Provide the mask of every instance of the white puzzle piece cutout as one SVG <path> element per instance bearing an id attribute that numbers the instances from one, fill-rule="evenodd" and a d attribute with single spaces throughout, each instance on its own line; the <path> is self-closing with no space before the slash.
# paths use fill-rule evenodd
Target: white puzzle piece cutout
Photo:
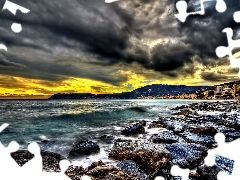
<path id="1" fill-rule="evenodd" d="M 218 147 L 214 149 L 208 150 L 208 154 L 204 161 L 207 166 L 213 166 L 215 163 L 215 159 L 216 155 L 218 155 L 229 159 L 234 160 L 233 170 L 230 176 L 227 173 L 223 172 L 219 172 L 218 177 L 217 175 L 218 180 L 238 180 L 240 176 L 240 170 L 239 172 L 240 166 L 240 156 L 238 156 L 240 147 L 240 140 L 238 139 L 237 139 L 232 142 L 226 143 L 225 141 L 225 137 L 223 133 L 219 133 L 215 135 L 215 139 L 218 144 Z"/>
<path id="2" fill-rule="evenodd" d="M 18 10 L 25 14 L 30 12 L 30 10 L 21 6 L 18 5 L 7 0 L 6 1 L 2 10 L 7 10 L 11 12 L 12 14 L 16 15 L 17 10 Z M 22 30 L 22 25 L 17 23 L 13 23 L 11 27 L 12 31 L 16 33 L 20 33 Z"/>
<path id="3" fill-rule="evenodd" d="M 203 15 L 205 14 L 204 3 L 204 2 L 213 1 L 217 1 L 216 4 L 216 5 L 215 9 L 219 12 L 221 13 L 226 11 L 227 7 L 225 2 L 223 1 L 225 0 L 201 0 L 200 5 L 201 5 L 200 10 L 196 12 L 192 12 L 188 13 L 187 10 L 187 2 L 182 0 L 176 3 L 176 7 L 178 11 L 178 12 L 179 13 L 174 16 L 179 19 L 181 22 L 185 22 L 187 17 L 191 15 L 197 15 L 195 14 Z"/>
<path id="4" fill-rule="evenodd" d="M 233 32 L 232 28 L 226 27 L 222 32 L 226 33 L 228 43 L 228 47 L 222 46 L 217 47 L 216 50 L 216 55 L 220 58 L 222 58 L 228 55 L 230 60 L 230 66 L 233 68 L 240 68 L 240 58 L 234 58 L 232 52 L 234 49 L 235 48 L 240 48 L 240 40 L 233 40 Z M 234 13 L 233 17 L 235 21 L 236 22 L 240 22 L 240 11 L 238 11 Z M 240 79 L 240 70 L 238 74 L 238 75 Z"/>
<path id="5" fill-rule="evenodd" d="M 174 176 L 181 176 L 182 178 L 182 180 L 188 180 L 190 170 L 188 169 L 183 169 L 177 166 L 178 165 L 173 165 L 171 169 L 171 174 Z"/>

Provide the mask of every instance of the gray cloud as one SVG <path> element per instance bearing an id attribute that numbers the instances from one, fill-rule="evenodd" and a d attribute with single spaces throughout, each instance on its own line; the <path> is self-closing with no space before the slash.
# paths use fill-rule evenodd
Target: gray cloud
<path id="1" fill-rule="evenodd" d="M 225 13 L 219 14 L 214 10 L 215 2 L 206 2 L 206 14 L 203 16 L 190 16 L 185 23 L 181 23 L 173 16 L 176 12 L 175 6 L 176 0 L 123 0 L 119 2 L 108 4 L 104 3 L 104 0 L 74 0 L 70 1 L 66 0 L 43 0 L 35 2 L 28 0 L 13 0 L 11 1 L 31 10 L 30 14 L 23 14 L 19 11 L 16 16 L 7 11 L 0 12 L 0 19 L 1 23 L 0 32 L 0 43 L 7 45 L 9 51 L 7 53 L 0 51 L 0 70 L 2 74 L 18 76 L 49 81 L 61 81 L 71 77 L 87 78 L 101 81 L 116 85 L 127 80 L 127 76 L 114 73 L 121 69 L 120 64 L 126 65 L 136 63 L 148 70 L 153 70 L 160 73 L 160 76 L 168 76 L 174 78 L 180 75 L 194 74 L 195 68 L 192 62 L 197 61 L 205 66 L 214 66 L 227 64 L 227 60 L 222 60 L 216 57 L 215 52 L 216 47 L 222 45 L 227 45 L 226 35 L 221 32 L 226 27 L 232 27 L 235 31 L 235 39 L 237 36 L 237 31 L 239 27 L 233 20 L 232 16 L 234 12 L 240 8 L 240 2 L 233 0 L 226 1 L 228 9 Z M 22 24 L 23 30 L 20 34 L 16 34 L 9 30 L 13 22 L 17 22 Z M 199 7 L 199 3 L 193 0 L 189 0 L 189 11 L 196 11 Z M 214 75 L 203 73 L 202 76 L 204 80 L 211 80 Z M 145 43 L 163 39 L 151 45 Z"/>

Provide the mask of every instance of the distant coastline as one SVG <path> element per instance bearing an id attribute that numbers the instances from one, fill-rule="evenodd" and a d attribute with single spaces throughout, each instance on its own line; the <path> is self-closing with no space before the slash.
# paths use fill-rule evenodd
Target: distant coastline
<path id="1" fill-rule="evenodd" d="M 196 86 L 176 85 L 170 85 L 155 84 L 143 87 L 134 90 L 130 92 L 117 93 L 113 94 L 100 94 L 82 93 L 78 93 L 62 94 L 60 93 L 52 95 L 49 99 L 164 99 L 165 96 L 177 97 L 179 94 L 188 93 L 194 93 L 201 92 L 207 90 L 214 89 L 214 86 Z"/>
<path id="2" fill-rule="evenodd" d="M 232 82 L 227 82 L 222 84 L 211 86 L 197 86 L 177 85 L 155 84 L 142 87 L 134 90 L 130 92 L 126 92 L 109 94 L 103 94 L 81 93 L 59 93 L 51 95 L 45 95 L 21 96 L 0 96 L 0 100 L 65 100 L 63 99 L 73 100 L 102 99 L 178 99 L 183 100 L 181 99 L 206 100 L 231 100 L 240 99 L 240 81 L 234 81 Z"/>
<path id="3" fill-rule="evenodd" d="M 80 93 L 62 94 L 60 93 L 52 95 L 49 99 L 51 100 L 54 99 L 177 99 L 210 100 L 223 100 L 240 99 L 240 81 L 234 81 L 232 82 L 227 82 L 222 84 L 211 86 L 196 86 L 176 85 L 172 85 L 154 84 L 139 88 L 130 92 L 126 92 L 113 94 L 102 94 Z"/>

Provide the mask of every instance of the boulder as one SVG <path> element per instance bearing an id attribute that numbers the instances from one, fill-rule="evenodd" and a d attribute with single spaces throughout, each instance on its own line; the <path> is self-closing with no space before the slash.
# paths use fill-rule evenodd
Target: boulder
<path id="1" fill-rule="evenodd" d="M 145 121 L 140 121 L 142 122 L 139 122 L 130 126 L 126 127 L 123 131 L 122 129 L 122 134 L 125 135 L 132 135 L 141 134 L 145 133 L 145 128 L 143 127 L 147 124 L 146 123 Z"/>
<path id="2" fill-rule="evenodd" d="M 216 162 L 215 164 L 217 167 L 223 171 L 224 171 L 228 174 L 231 174 L 233 170 L 234 162 L 234 160 L 231 160 L 227 158 L 223 157 L 219 155 L 216 155 L 215 162 Z"/>
<path id="3" fill-rule="evenodd" d="M 214 127 L 197 127 L 191 130 L 189 131 L 196 134 L 201 134 L 210 136 L 214 137 L 218 132 Z"/>
<path id="4" fill-rule="evenodd" d="M 74 145 L 69 154 L 69 158 L 73 158 L 78 157 L 85 155 L 89 155 L 93 153 L 98 153 L 100 150 L 100 148 L 97 143 L 91 141 L 85 140 L 81 140 L 74 144 Z"/>
<path id="5" fill-rule="evenodd" d="M 120 169 L 120 168 L 113 166 L 105 165 L 103 162 L 99 161 L 100 162 L 95 162 L 90 166 L 87 169 L 86 175 L 87 175 L 93 178 L 91 179 L 98 180 L 140 180 L 139 176 L 136 174 L 129 172 L 127 173 Z"/>
<path id="6" fill-rule="evenodd" d="M 199 114 L 195 111 L 192 111 L 188 109 L 180 111 L 172 114 L 175 115 L 185 115 L 183 116 L 190 115 L 197 115 Z"/>
<path id="7" fill-rule="evenodd" d="M 175 164 L 184 169 L 186 168 L 191 169 L 193 169 L 200 165 L 200 163 L 204 161 L 204 160 L 207 155 L 207 148 L 198 144 L 190 143 L 175 143 L 171 144 L 166 144 L 166 149 L 170 152 L 172 156 L 172 160 L 173 164 Z"/>
<path id="8" fill-rule="evenodd" d="M 150 137 L 150 141 L 152 141 L 154 143 L 164 143 L 169 144 L 178 142 L 182 140 L 183 139 L 173 133 L 172 131 L 161 131 L 157 134 L 155 134 Z"/>
<path id="9" fill-rule="evenodd" d="M 231 142 L 239 138 L 240 138 L 240 132 L 228 132 L 223 134 L 225 134 L 226 141 L 225 139 L 226 142 Z"/>
<path id="10" fill-rule="evenodd" d="M 131 173 L 136 174 L 139 176 L 140 180 L 148 180 L 148 175 L 142 172 L 138 166 L 134 161 L 130 160 L 125 160 L 121 161 L 121 162 L 117 164 L 117 168 L 118 167 L 122 170 L 127 173 Z"/>
<path id="11" fill-rule="evenodd" d="M 176 110 L 185 109 L 189 107 L 186 105 L 181 105 L 183 106 L 178 106 L 174 108 L 170 109 L 172 110 Z"/>
<path id="12" fill-rule="evenodd" d="M 100 137 L 100 140 L 108 144 L 110 144 L 114 142 L 115 138 L 114 136 L 110 135 L 104 135 Z"/>
<path id="13" fill-rule="evenodd" d="M 218 174 L 221 170 L 216 166 L 208 167 L 210 166 L 203 165 L 198 167 L 197 166 L 196 175 L 194 179 L 199 180 L 204 180 L 202 179 L 211 180 L 217 180 L 217 176 Z"/>
<path id="14" fill-rule="evenodd" d="M 86 174 L 85 170 L 84 168 L 80 166 L 76 166 L 70 165 L 66 171 L 65 170 L 65 174 L 73 180 L 81 180 L 81 177 Z"/>
<path id="15" fill-rule="evenodd" d="M 129 159 L 127 160 L 132 160 L 137 163 L 140 168 L 145 172 L 149 172 L 149 174 L 153 174 L 157 173 L 162 166 L 171 160 L 171 154 L 166 149 L 164 145 L 156 144 L 152 143 L 148 141 L 143 141 L 135 140 L 137 141 L 119 142 L 115 142 L 109 154 L 109 158 L 111 159 L 120 160 L 124 160 Z"/>
<path id="16" fill-rule="evenodd" d="M 179 137 L 180 135 L 186 142 L 190 143 L 201 144 L 203 146 L 205 146 L 209 148 L 212 148 L 217 146 L 217 143 L 216 143 L 214 138 L 211 136 L 199 134 L 196 134 L 188 132 L 182 132 L 184 133 L 179 133 Z"/>
<path id="17" fill-rule="evenodd" d="M 153 123 L 152 121 L 148 127 L 149 129 L 152 128 L 164 128 L 164 124 L 163 126 L 162 121 L 153 121 Z"/>

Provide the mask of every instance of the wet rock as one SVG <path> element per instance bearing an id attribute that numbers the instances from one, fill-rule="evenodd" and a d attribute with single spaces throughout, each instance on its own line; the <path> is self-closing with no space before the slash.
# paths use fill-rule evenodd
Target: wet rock
<path id="1" fill-rule="evenodd" d="M 110 135 L 104 135 L 100 137 L 100 140 L 108 144 L 110 144 L 114 142 L 115 138 L 114 136 Z"/>
<path id="2" fill-rule="evenodd" d="M 97 143 L 91 141 L 85 140 L 81 140 L 74 144 L 74 145 L 69 154 L 69 158 L 73 158 L 78 157 L 84 155 L 89 155 L 93 153 L 98 153 L 100 151 L 100 147 L 97 144 Z"/>
<path id="3" fill-rule="evenodd" d="M 184 110 L 183 110 L 179 112 L 173 113 L 173 115 L 185 115 L 183 116 L 190 115 L 197 115 L 199 114 L 195 111 L 192 111 L 188 109 Z"/>
<path id="4" fill-rule="evenodd" d="M 233 170 L 234 162 L 234 160 L 231 160 L 227 158 L 217 155 L 215 160 L 216 164 L 217 167 L 223 171 L 224 171 L 228 174 L 231 174 Z"/>
<path id="5" fill-rule="evenodd" d="M 184 131 L 186 126 L 190 125 L 188 123 L 188 122 L 181 120 L 183 119 L 178 119 L 173 117 L 171 119 L 167 119 L 164 121 L 162 123 L 166 129 L 173 131 L 176 133 L 179 133 Z"/>
<path id="6" fill-rule="evenodd" d="M 148 175 L 142 172 L 134 161 L 130 160 L 125 160 L 117 164 L 117 168 L 118 167 L 127 173 L 133 173 L 138 175 L 140 179 L 141 180 L 148 180 Z"/>
<path id="7" fill-rule="evenodd" d="M 179 165 L 179 167 L 193 169 L 200 165 L 200 164 L 205 158 L 207 154 L 207 148 L 206 148 L 203 146 L 197 144 L 191 143 L 176 143 L 172 144 L 168 144 L 166 145 L 166 149 L 170 152 L 172 156 L 172 160 L 173 164 Z"/>
<path id="8" fill-rule="evenodd" d="M 141 120 L 139 123 L 143 126 L 147 126 L 145 125 L 147 124 L 145 120 Z"/>
<path id="9" fill-rule="evenodd" d="M 161 168 L 156 175 L 156 176 L 160 176 L 164 178 L 166 180 L 173 180 L 173 176 L 171 174 L 171 168 L 173 164 L 170 162 L 166 163 L 165 162 L 164 166 L 161 167 Z"/>
<path id="10" fill-rule="evenodd" d="M 178 106 L 174 108 L 170 109 L 173 110 L 179 110 L 188 108 L 188 106 L 186 105 L 181 105 L 183 106 Z"/>
<path id="11" fill-rule="evenodd" d="M 66 171 L 65 170 L 65 174 L 73 180 L 81 180 L 81 177 L 86 173 L 83 167 L 79 166 L 76 166 L 70 165 Z"/>
<path id="12" fill-rule="evenodd" d="M 87 175 L 93 178 L 91 179 L 98 180 L 140 180 L 139 176 L 136 174 L 128 172 L 128 173 L 125 172 L 119 168 L 118 167 L 106 165 L 100 161 L 94 163 L 90 166 L 87 169 L 86 175 Z"/>
<path id="13" fill-rule="evenodd" d="M 122 129 L 122 134 L 125 135 L 132 135 L 141 134 L 145 133 L 145 128 L 143 127 L 147 124 L 146 123 L 145 121 L 141 121 L 141 122 L 135 124 L 127 127 L 123 130 Z"/>
<path id="14" fill-rule="evenodd" d="M 136 140 L 138 141 L 126 142 L 115 142 L 114 145 L 109 154 L 109 158 L 111 159 L 120 160 L 124 160 L 129 159 L 127 160 L 132 160 L 137 163 L 140 168 L 145 172 L 151 172 L 151 174 L 156 174 L 163 165 L 171 160 L 171 155 L 166 149 L 164 145 L 155 144 L 148 141 L 144 142 L 143 140 L 143 142 Z"/>
<path id="15" fill-rule="evenodd" d="M 197 134 L 208 135 L 214 137 L 217 132 L 217 130 L 213 127 L 197 127 L 193 129 L 189 132 L 191 132 Z"/>
<path id="16" fill-rule="evenodd" d="M 227 142 L 231 142 L 239 138 L 240 138 L 240 132 L 226 132 L 228 133 L 224 133 L 225 135 L 225 139 L 226 137 L 225 141 Z"/>
<path id="17" fill-rule="evenodd" d="M 179 137 L 180 136 L 186 141 L 189 143 L 202 144 L 200 145 L 205 146 L 209 148 L 212 148 L 217 146 L 217 143 L 216 143 L 214 138 L 210 136 L 204 135 L 195 134 L 188 132 L 182 132 L 184 133 L 179 133 Z"/>
<path id="18" fill-rule="evenodd" d="M 114 142 L 132 142 L 132 140 L 128 139 L 118 138 L 117 140 L 116 138 Z"/>
<path id="19" fill-rule="evenodd" d="M 151 128 L 164 128 L 164 124 L 163 126 L 162 121 L 154 121 L 152 122 L 151 122 L 148 128 L 150 129 Z"/>
<path id="20" fill-rule="evenodd" d="M 198 167 L 197 168 L 196 174 L 198 174 L 195 177 L 196 180 L 204 180 L 202 179 L 211 180 L 217 180 L 217 175 L 220 171 L 220 169 L 216 166 L 208 167 L 210 166 L 203 165 Z"/>
<path id="21" fill-rule="evenodd" d="M 41 151 L 41 154 L 43 162 L 43 170 L 49 172 L 59 172 L 61 171 L 59 166 L 59 162 L 64 159 L 67 159 L 59 154 L 51 152 L 45 151 Z M 32 154 L 27 150 L 21 150 L 11 153 L 11 155 L 15 161 L 16 161 L 19 166 L 22 166 L 27 162 L 33 158 L 34 158 L 34 155 Z"/>
<path id="22" fill-rule="evenodd" d="M 155 134 L 150 137 L 150 140 L 154 143 L 164 143 L 168 144 L 175 143 L 183 140 L 181 139 L 183 138 L 181 138 L 173 133 L 172 131 L 161 131 L 157 134 Z"/>

